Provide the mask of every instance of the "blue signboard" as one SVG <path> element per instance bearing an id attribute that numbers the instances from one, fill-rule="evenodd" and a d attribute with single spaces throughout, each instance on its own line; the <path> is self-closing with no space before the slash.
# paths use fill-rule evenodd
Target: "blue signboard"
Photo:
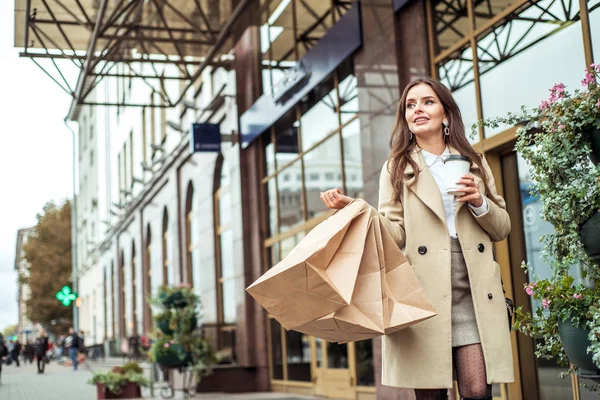
<path id="1" fill-rule="evenodd" d="M 221 136 L 219 124 L 207 123 L 194 123 L 192 126 L 192 136 L 190 142 L 191 152 L 221 152 Z"/>
<path id="2" fill-rule="evenodd" d="M 362 46 L 362 33 L 360 15 L 360 4 L 355 2 L 352 7 L 329 31 L 326 35 L 319 40 L 294 67 L 286 71 L 284 78 L 274 86 L 274 95 L 264 94 L 240 117 L 241 148 L 246 148 L 252 141 L 269 128 L 308 93 L 332 73 L 336 68 Z M 286 151 L 292 152 L 295 150 L 291 148 Z"/>

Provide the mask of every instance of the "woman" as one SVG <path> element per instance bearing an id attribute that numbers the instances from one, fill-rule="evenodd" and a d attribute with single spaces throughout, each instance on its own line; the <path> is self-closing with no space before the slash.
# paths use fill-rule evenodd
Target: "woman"
<path id="1" fill-rule="evenodd" d="M 380 173 L 379 209 L 384 225 L 412 264 L 438 314 L 433 318 L 383 338 L 382 347 L 382 384 L 391 386 L 414 388 L 417 400 L 447 399 L 447 389 L 452 387 L 454 369 L 461 399 L 492 399 L 491 383 L 513 382 L 512 352 L 499 266 L 494 262 L 491 243 L 506 239 L 510 230 L 510 222 L 504 200 L 497 194 L 492 174 L 485 159 L 475 152 L 466 138 L 460 111 L 449 90 L 431 78 L 421 78 L 410 83 L 404 91 L 398 107 L 395 125 L 390 140 L 391 154 Z M 446 194 L 443 159 L 452 153 L 467 156 L 471 164 L 470 172 L 458 181 L 466 187 L 457 197 Z M 331 209 L 342 208 L 353 200 L 336 189 L 321 193 L 321 200 Z"/>
<path id="2" fill-rule="evenodd" d="M 36 354 L 37 362 L 38 374 L 42 374 L 44 373 L 46 357 L 46 353 L 48 349 L 48 338 L 46 333 L 44 329 L 40 329 L 38 337 L 36 341 Z"/>

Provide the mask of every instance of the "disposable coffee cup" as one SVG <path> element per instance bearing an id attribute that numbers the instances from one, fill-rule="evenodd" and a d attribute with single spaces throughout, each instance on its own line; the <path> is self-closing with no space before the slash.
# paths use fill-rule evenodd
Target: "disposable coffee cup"
<path id="1" fill-rule="evenodd" d="M 446 188 L 446 193 L 456 196 L 464 194 L 463 190 L 465 186 L 457 183 L 463 176 L 469 173 L 471 163 L 468 157 L 461 155 L 450 155 L 444 160 L 444 164 Z"/>

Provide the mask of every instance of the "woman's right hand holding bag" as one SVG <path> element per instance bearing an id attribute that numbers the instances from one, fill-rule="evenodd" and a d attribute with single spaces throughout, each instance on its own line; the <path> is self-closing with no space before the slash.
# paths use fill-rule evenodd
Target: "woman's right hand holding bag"
<path id="1" fill-rule="evenodd" d="M 341 209 L 343 208 L 354 200 L 353 198 L 342 194 L 340 190 L 335 188 L 320 193 L 320 198 L 323 203 L 330 209 Z"/>

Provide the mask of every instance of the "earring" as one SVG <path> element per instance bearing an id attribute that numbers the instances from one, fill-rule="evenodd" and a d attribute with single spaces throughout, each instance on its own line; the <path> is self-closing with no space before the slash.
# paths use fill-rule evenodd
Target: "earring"
<path id="1" fill-rule="evenodd" d="M 413 134 L 410 130 L 409 132 L 409 140 L 412 140 L 413 136 Z"/>
<path id="2" fill-rule="evenodd" d="M 443 131 L 446 136 L 449 136 L 450 134 L 449 128 L 449 124 L 447 120 L 444 120 L 443 123 L 444 128 Z"/>

